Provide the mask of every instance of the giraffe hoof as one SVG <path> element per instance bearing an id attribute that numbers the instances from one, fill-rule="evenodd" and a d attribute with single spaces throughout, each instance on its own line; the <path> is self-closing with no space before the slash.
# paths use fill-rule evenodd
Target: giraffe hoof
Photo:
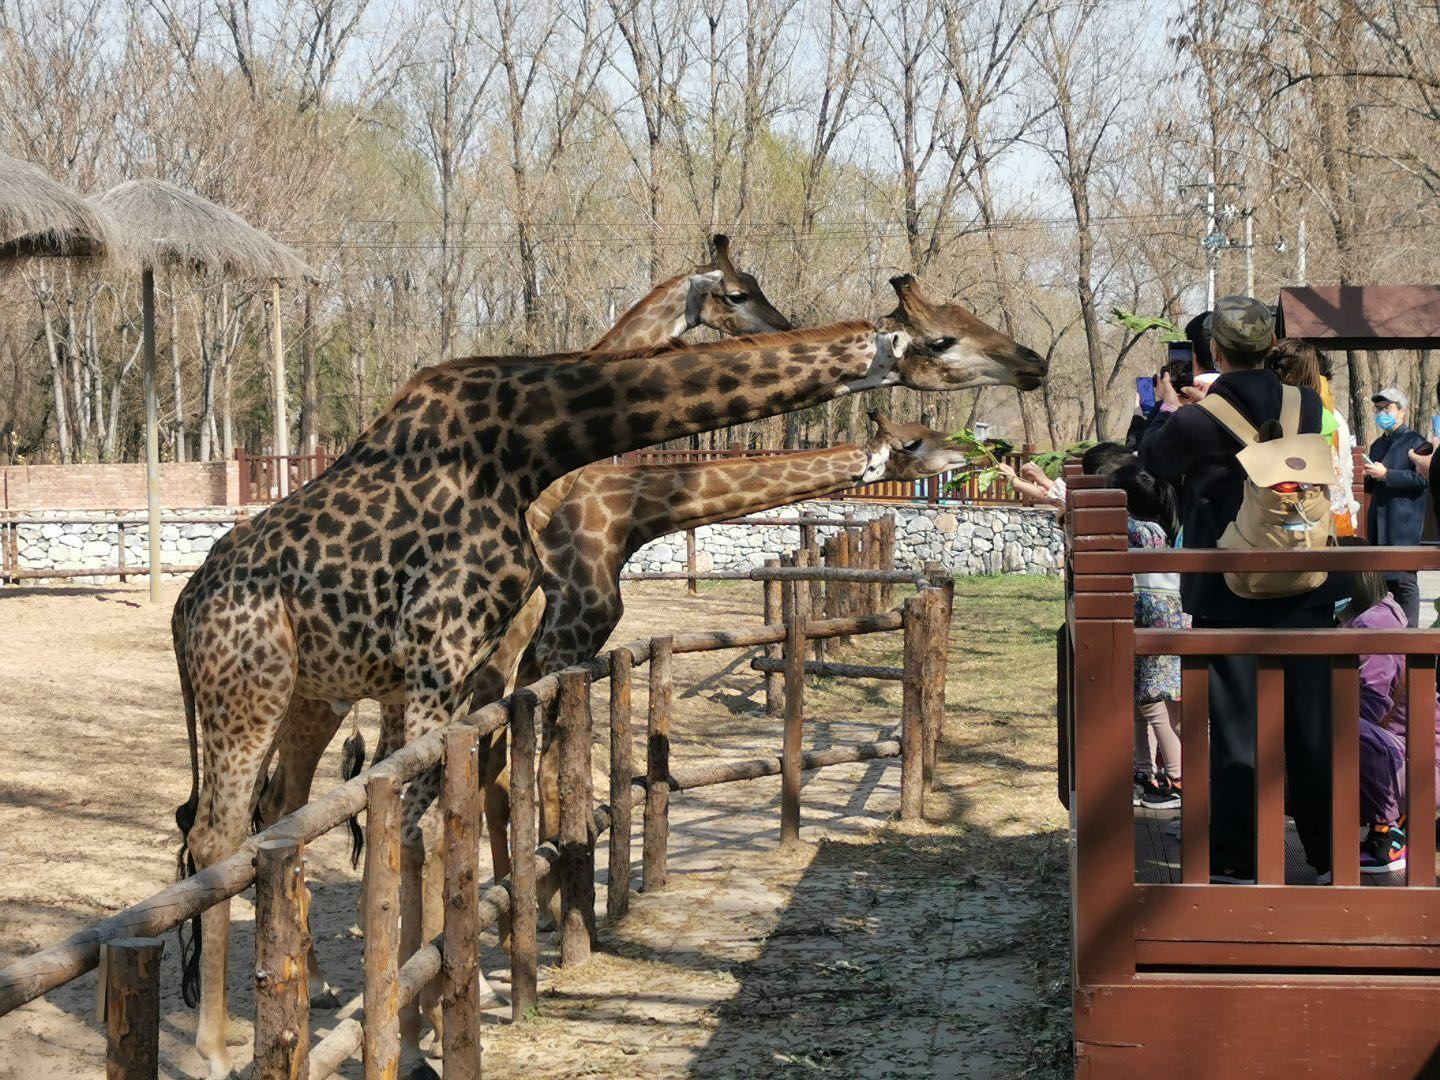
<path id="1" fill-rule="evenodd" d="M 340 1003 L 333 989 L 327 987 L 323 992 L 311 998 L 310 1005 L 311 1009 L 326 1010 L 332 1010 L 340 1008 Z"/>

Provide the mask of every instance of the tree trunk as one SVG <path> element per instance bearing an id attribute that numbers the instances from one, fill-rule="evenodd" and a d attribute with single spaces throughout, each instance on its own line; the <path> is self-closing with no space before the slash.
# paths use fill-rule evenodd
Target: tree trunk
<path id="1" fill-rule="evenodd" d="M 172 274 L 168 283 L 170 295 L 169 308 L 169 319 L 175 412 L 175 422 L 173 440 L 173 459 L 177 462 L 187 461 L 185 406 L 184 400 L 179 333 L 178 303 L 175 288 L 175 278 Z"/>

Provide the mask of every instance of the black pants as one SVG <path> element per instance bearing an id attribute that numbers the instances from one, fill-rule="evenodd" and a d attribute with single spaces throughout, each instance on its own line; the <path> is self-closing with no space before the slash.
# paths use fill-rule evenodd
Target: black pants
<path id="1" fill-rule="evenodd" d="M 1419 617 L 1420 597 L 1417 574 L 1413 571 L 1387 575 L 1385 579 L 1388 590 L 1406 614 L 1408 626 L 1412 628 L 1418 627 Z"/>
<path id="2" fill-rule="evenodd" d="M 1252 656 L 1218 656 L 1210 664 L 1211 826 L 1211 869 L 1255 877 L 1256 794 L 1255 789 L 1256 731 L 1256 659 Z M 1327 657 L 1293 657 L 1284 659 L 1284 746 L 1288 804 L 1308 860 L 1319 874 L 1331 869 L 1331 663 Z M 1332 611 L 1312 606 L 1239 623 L 1208 621 L 1196 616 L 1195 627 L 1323 628 L 1333 626 Z"/>

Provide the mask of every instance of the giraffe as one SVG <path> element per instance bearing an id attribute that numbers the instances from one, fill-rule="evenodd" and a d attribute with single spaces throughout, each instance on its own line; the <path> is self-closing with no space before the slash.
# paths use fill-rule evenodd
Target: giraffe
<path id="1" fill-rule="evenodd" d="M 176 814 L 187 842 L 187 864 L 203 869 L 242 844 L 261 768 L 293 702 L 324 701 L 340 712 L 361 697 L 404 696 L 407 744 L 447 722 L 461 704 L 467 675 L 486 659 L 535 586 L 539 570 L 523 513 L 550 483 L 583 464 L 657 442 L 822 403 L 844 394 L 893 385 L 934 390 L 1004 384 L 1034 389 L 1044 377 L 1046 360 L 973 318 L 940 320 L 912 279 L 896 279 L 901 304 L 886 317 L 677 348 L 551 358 L 468 358 L 423 369 L 326 472 L 220 540 L 181 592 L 171 622 L 192 747 L 192 794 Z M 227 901 L 203 913 L 199 954 L 200 1006 L 196 1042 L 213 1078 L 231 1076 L 225 982 L 230 908 Z M 404 797 L 402 951 L 419 946 L 420 817 L 438 792 L 438 766 L 410 783 Z M 428 1075 L 414 1040 L 406 1039 L 407 1075 Z"/>
<path id="2" fill-rule="evenodd" d="M 712 257 L 710 263 L 662 281 L 618 319 L 611 329 L 587 349 L 591 352 L 612 352 L 676 343 L 690 330 L 702 325 L 732 337 L 793 328 L 790 323 L 768 300 L 755 277 L 735 267 L 730 255 L 728 235 L 716 234 L 711 239 Z"/>
<path id="3" fill-rule="evenodd" d="M 680 344 L 682 336 L 700 325 L 729 336 L 793 329 L 788 319 L 772 304 L 754 276 L 734 265 L 727 234 L 714 234 L 710 240 L 711 260 L 658 283 L 586 351 L 610 352 Z M 257 831 L 306 803 L 318 762 L 342 718 L 324 702 L 297 704 L 272 748 L 278 767 L 261 781 L 252 820 Z M 515 658 L 534 632 L 543 598 L 536 593 L 503 638 L 499 654 Z M 578 470 L 552 483 L 526 513 L 533 536 L 579 474 Z M 312 1008 L 336 1008 L 340 1002 L 323 978 L 311 947 L 309 969 L 309 986 Z M 377 746 L 376 763 L 397 745 L 402 733 L 403 700 L 382 705 L 385 729 L 394 738 Z M 342 777 L 349 779 L 363 767 L 364 741 L 356 724 L 342 754 Z M 427 860 L 426 895 L 438 897 L 444 867 L 433 858 Z M 427 987 L 423 1005 L 437 1031 L 441 1020 L 432 987 Z M 424 935 L 427 940 L 438 930 L 440 912 L 427 906 Z M 363 835 L 352 818 L 353 862 L 358 862 Z M 483 997 L 498 1001 L 481 972 Z M 482 746 L 481 772 L 484 776 L 487 746 Z M 356 921 L 363 921 L 363 890 Z"/>

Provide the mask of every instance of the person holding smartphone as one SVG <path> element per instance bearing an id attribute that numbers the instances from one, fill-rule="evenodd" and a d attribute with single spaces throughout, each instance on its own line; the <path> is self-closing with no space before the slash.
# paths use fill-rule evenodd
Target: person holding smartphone
<path id="1" fill-rule="evenodd" d="M 1415 546 L 1420 544 L 1423 532 L 1428 481 L 1417 470 L 1410 456 L 1411 452 L 1428 445 L 1425 439 L 1407 425 L 1410 402 L 1407 395 L 1397 387 L 1389 387 L 1372 396 L 1376 425 L 1382 434 L 1371 444 L 1364 466 L 1365 487 L 1370 496 L 1366 533 L 1373 546 Z M 1416 572 L 1386 574 L 1386 585 L 1405 613 L 1410 627 L 1418 627 L 1420 598 Z"/>

